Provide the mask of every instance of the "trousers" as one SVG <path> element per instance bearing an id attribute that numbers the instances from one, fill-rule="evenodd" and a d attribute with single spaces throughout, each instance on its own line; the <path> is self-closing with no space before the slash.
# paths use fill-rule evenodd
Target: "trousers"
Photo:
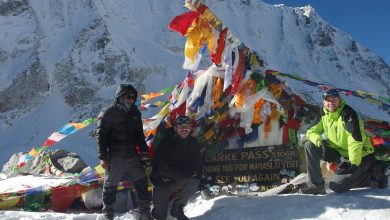
<path id="1" fill-rule="evenodd" d="M 116 193 L 118 184 L 123 177 L 127 177 L 129 181 L 133 183 L 136 193 L 136 201 L 139 207 L 140 211 L 148 213 L 150 212 L 150 207 L 152 195 L 147 188 L 147 180 L 144 169 L 142 165 L 137 157 L 130 158 L 112 157 L 110 160 L 110 164 L 107 170 L 106 170 L 103 188 L 103 207 L 102 211 L 106 214 L 114 214 L 114 206 L 116 198 Z"/>
<path id="2" fill-rule="evenodd" d="M 187 178 L 168 184 L 159 186 L 155 186 L 153 190 L 153 204 L 152 215 L 155 219 L 160 220 L 165 220 L 167 216 L 169 201 L 173 201 L 177 205 L 185 206 L 187 203 L 189 198 L 197 191 L 199 184 L 199 180 L 196 178 Z"/>

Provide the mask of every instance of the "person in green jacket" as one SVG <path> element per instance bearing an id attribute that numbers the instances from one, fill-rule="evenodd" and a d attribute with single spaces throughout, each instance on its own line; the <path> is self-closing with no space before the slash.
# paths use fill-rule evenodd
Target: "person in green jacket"
<path id="1" fill-rule="evenodd" d="M 318 122 L 308 129 L 306 135 L 308 141 L 305 144 L 305 153 L 307 161 L 308 182 L 298 190 L 303 194 L 326 194 L 324 181 L 321 173 L 320 164 L 320 160 L 328 162 L 335 162 L 339 164 L 335 172 L 329 183 L 329 188 L 337 193 L 341 193 L 353 188 L 361 187 L 386 188 L 387 184 L 387 180 L 377 163 L 373 154 L 374 150 L 369 138 L 365 133 L 363 123 L 359 115 L 341 98 L 337 89 L 327 89 L 323 95 L 323 110 Z"/>

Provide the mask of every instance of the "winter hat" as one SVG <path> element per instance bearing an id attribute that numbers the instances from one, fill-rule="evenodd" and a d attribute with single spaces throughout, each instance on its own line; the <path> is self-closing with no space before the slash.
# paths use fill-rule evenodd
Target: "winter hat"
<path id="1" fill-rule="evenodd" d="M 340 97 L 339 95 L 339 91 L 336 89 L 326 89 L 328 90 L 324 91 L 323 96 L 323 100 L 324 100 L 329 96 Z"/>

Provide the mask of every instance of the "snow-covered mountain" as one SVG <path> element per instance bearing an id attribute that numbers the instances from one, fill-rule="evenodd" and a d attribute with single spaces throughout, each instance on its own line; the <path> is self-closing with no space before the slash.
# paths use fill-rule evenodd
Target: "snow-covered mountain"
<path id="1" fill-rule="evenodd" d="M 110 104 L 118 83 L 130 83 L 136 86 L 140 93 L 157 91 L 175 84 L 183 79 L 187 72 L 182 69 L 185 38 L 168 30 L 167 26 L 173 17 L 187 11 L 183 6 L 184 1 L 152 0 L 44 0 L 37 1 L 26 0 L 0 0 L 0 93 L 0 164 L 4 164 L 13 153 L 29 150 L 33 147 L 40 147 L 49 135 L 71 120 L 95 116 L 102 107 Z M 347 34 L 333 27 L 321 18 L 312 7 L 292 8 L 281 5 L 274 6 L 258 1 L 243 0 L 227 1 L 204 0 L 204 1 L 231 32 L 250 48 L 257 52 L 264 61 L 267 68 L 295 74 L 313 81 L 351 90 L 361 90 L 390 97 L 390 68 L 384 61 Z M 95 140 L 91 135 L 95 127 L 91 126 L 59 142 L 55 147 L 61 148 L 76 152 L 89 164 L 96 164 Z M 347 97 L 347 101 L 355 108 L 365 115 L 389 121 L 389 115 L 375 106 L 355 97 Z M 303 96 L 309 103 L 320 104 L 320 94 L 318 89 L 298 82 L 286 79 L 293 91 Z M 210 65 L 208 57 L 202 59 L 201 68 Z M 143 113 L 145 117 L 151 116 L 153 111 Z"/>

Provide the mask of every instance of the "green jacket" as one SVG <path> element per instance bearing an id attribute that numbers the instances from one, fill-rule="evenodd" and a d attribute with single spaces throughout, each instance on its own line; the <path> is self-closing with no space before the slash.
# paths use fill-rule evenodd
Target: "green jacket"
<path id="1" fill-rule="evenodd" d="M 324 108 L 319 122 L 314 125 L 313 127 L 309 128 L 306 134 L 307 139 L 319 147 L 320 141 L 324 139 L 322 135 L 323 133 L 326 135 L 328 143 L 344 157 L 348 159 L 353 164 L 359 166 L 363 157 L 374 152 L 374 150 L 369 139 L 364 130 L 363 122 L 357 113 L 341 99 L 340 107 L 334 112 L 329 112 Z"/>

